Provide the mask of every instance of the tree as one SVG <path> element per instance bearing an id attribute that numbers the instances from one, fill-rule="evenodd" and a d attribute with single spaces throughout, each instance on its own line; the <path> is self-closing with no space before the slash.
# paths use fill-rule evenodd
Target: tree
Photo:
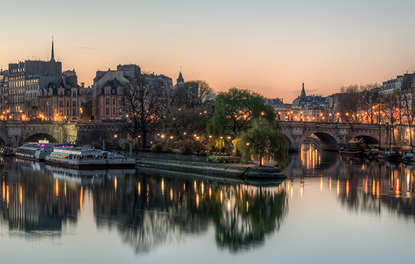
<path id="1" fill-rule="evenodd" d="M 82 109 L 81 115 L 81 119 L 84 121 L 87 121 L 91 119 L 92 114 L 92 110 L 93 104 L 92 100 L 90 100 L 84 103 L 82 101 L 81 105 Z"/>
<path id="2" fill-rule="evenodd" d="M 242 154 L 242 161 L 246 162 L 250 160 L 253 155 L 262 167 L 262 159 L 267 155 L 274 160 L 277 161 L 280 166 L 284 167 L 288 158 L 288 143 L 277 121 L 258 120 L 254 120 L 252 128 L 248 129 L 246 132 L 242 132 L 239 143 L 239 149 Z M 266 140 L 270 140 L 271 144 L 270 149 L 266 149 Z"/>
<path id="3" fill-rule="evenodd" d="M 409 127 L 410 146 L 412 146 L 412 132 L 411 125 L 413 125 L 415 118 L 415 89 L 411 88 L 406 92 L 401 95 L 401 109 L 403 114 L 406 118 L 407 123 Z"/>
<path id="4" fill-rule="evenodd" d="M 212 88 L 204 81 L 198 80 L 186 82 L 180 85 L 176 88 L 172 97 L 172 105 L 179 107 L 193 108 L 196 107 L 201 106 L 214 100 L 215 95 Z"/>
<path id="5" fill-rule="evenodd" d="M 177 87 L 173 93 L 171 103 L 167 109 L 166 117 L 163 122 L 164 130 L 168 134 L 180 139 L 183 139 L 190 135 L 198 134 L 196 135 L 206 134 L 206 125 L 208 121 L 212 116 L 213 111 L 214 97 L 213 89 L 204 81 L 190 81 L 192 82 L 187 82 Z"/>
<path id="6" fill-rule="evenodd" d="M 269 121 L 275 121 L 276 116 L 273 107 L 265 104 L 265 99 L 260 94 L 247 90 L 243 90 L 235 88 L 230 88 L 228 92 L 223 92 L 219 93 L 215 101 L 215 107 L 213 116 L 209 121 L 207 127 L 209 134 L 218 135 L 233 135 L 237 137 L 239 133 L 249 128 L 253 120 L 261 117 Z"/>
<path id="7" fill-rule="evenodd" d="M 360 95 L 359 92 L 358 86 L 357 84 L 355 85 L 350 85 L 347 87 L 341 87 L 341 92 L 338 96 L 338 101 L 339 107 L 338 109 L 340 113 L 342 120 L 346 120 L 348 122 L 354 122 L 356 118 L 355 119 L 359 106 Z"/>
<path id="8" fill-rule="evenodd" d="M 360 86 L 360 99 L 359 103 L 360 107 L 359 109 L 365 111 L 365 115 L 367 115 L 368 123 L 373 123 L 374 119 L 374 113 L 376 109 L 376 107 L 379 103 L 379 95 L 375 88 L 379 87 L 379 84 L 375 83 L 375 84 L 370 83 L 372 84 L 369 84 L 364 86 Z M 379 109 L 378 112 L 380 112 Z"/>
<path id="9" fill-rule="evenodd" d="M 394 125 L 397 120 L 398 120 L 399 116 L 398 110 L 400 112 L 399 107 L 400 99 L 401 95 L 400 90 L 394 90 L 390 93 L 384 93 L 380 95 L 381 106 L 385 115 L 387 121 L 390 122 L 390 123 L 394 132 Z M 393 140 L 394 143 L 395 141 L 395 136 L 393 132 L 392 132 Z M 380 110 L 377 114 L 381 115 L 381 111 Z"/>
<path id="10" fill-rule="evenodd" d="M 154 132 L 160 128 L 162 123 L 161 122 L 164 117 L 164 115 L 170 96 L 170 90 L 166 87 L 164 85 L 162 81 L 158 82 L 153 80 L 151 84 L 147 81 L 145 75 L 141 75 L 127 84 L 124 89 L 123 106 L 126 112 L 126 116 L 123 129 L 135 138 L 141 137 L 142 141 L 142 150 L 145 151 L 146 147 L 147 135 Z"/>

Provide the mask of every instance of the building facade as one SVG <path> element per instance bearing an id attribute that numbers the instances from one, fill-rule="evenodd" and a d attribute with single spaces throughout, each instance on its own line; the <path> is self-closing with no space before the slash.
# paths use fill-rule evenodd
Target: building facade
<path id="1" fill-rule="evenodd" d="M 23 62 L 9 64 L 8 77 L 8 101 L 9 117 L 14 120 L 23 120 L 28 117 L 28 109 L 33 106 L 28 106 L 26 100 L 36 100 L 37 96 L 39 96 L 48 83 L 57 81 L 62 74 L 62 63 L 54 60 L 54 53 L 53 40 L 52 45 L 51 61 L 27 60 Z"/>

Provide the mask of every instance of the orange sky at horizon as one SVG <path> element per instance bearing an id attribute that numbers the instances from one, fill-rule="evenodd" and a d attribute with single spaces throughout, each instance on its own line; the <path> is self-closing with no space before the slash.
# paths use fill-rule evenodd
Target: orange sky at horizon
<path id="1" fill-rule="evenodd" d="M 26 1 L 0 3 L 0 22 L 3 26 L 3 33 L 8 37 L 0 39 L 0 65 L 7 70 L 8 64 L 28 59 L 47 59 L 50 55 L 52 34 L 55 40 L 55 59 L 59 58 L 63 65 L 63 70 L 76 70 L 79 81 L 91 86 L 96 70 L 116 69 L 117 64 L 138 64 L 143 71 L 170 76 L 175 84 L 181 66 L 185 80 L 205 80 L 216 91 L 225 91 L 231 87 L 254 90 L 269 98 L 282 98 L 288 104 L 299 95 L 303 80 L 307 94 L 319 94 L 325 96 L 338 92 L 341 86 L 356 84 L 362 85 L 385 81 L 407 72 L 415 72 L 415 33 L 414 2 L 409 0 L 389 1 L 354 0 L 347 2 L 319 0 L 313 1 L 300 0 L 290 1 L 214 1 L 207 3 L 183 0 L 177 1 L 135 1 L 125 0 L 118 2 L 105 1 L 101 6 L 95 1 L 84 2 L 77 0 L 70 3 L 48 1 Z"/>

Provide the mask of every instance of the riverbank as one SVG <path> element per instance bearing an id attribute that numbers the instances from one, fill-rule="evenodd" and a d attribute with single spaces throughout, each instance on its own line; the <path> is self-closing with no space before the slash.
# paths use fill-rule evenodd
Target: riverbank
<path id="1" fill-rule="evenodd" d="M 239 163 L 224 163 L 212 162 L 212 160 L 217 160 L 207 156 L 201 156 L 161 153 L 149 153 L 141 152 L 143 153 L 138 153 L 133 157 L 136 161 L 136 168 L 148 168 L 157 169 L 202 175 L 220 177 L 226 177 L 236 179 L 283 179 L 287 178 L 278 167 L 260 167 L 254 164 L 243 165 Z M 226 162 L 231 162 L 235 160 L 230 159 Z"/>

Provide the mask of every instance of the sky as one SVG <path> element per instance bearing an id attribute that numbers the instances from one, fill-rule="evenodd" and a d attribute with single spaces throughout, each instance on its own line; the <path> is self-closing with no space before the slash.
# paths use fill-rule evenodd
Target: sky
<path id="1" fill-rule="evenodd" d="M 0 0 L 0 67 L 7 70 L 8 64 L 29 59 L 47 60 L 50 56 L 52 34 L 55 42 L 55 58 L 62 62 L 63 70 L 76 70 L 79 81 L 91 86 L 97 70 L 115 69 L 118 64 L 138 64 L 142 71 L 163 74 L 172 78 L 174 85 L 181 68 L 185 81 L 204 80 L 217 92 L 226 91 L 232 87 L 252 90 L 270 98 L 283 98 L 285 103 L 291 103 L 300 93 L 302 82 L 304 82 L 306 93 L 326 96 L 338 92 L 343 85 L 381 83 L 402 74 L 415 72 L 415 0 L 409 0 L 255 0 L 250 1 L 244 0 L 119 0 L 115 1 L 99 0 L 73 0 L 69 1 L 53 0 Z"/>

